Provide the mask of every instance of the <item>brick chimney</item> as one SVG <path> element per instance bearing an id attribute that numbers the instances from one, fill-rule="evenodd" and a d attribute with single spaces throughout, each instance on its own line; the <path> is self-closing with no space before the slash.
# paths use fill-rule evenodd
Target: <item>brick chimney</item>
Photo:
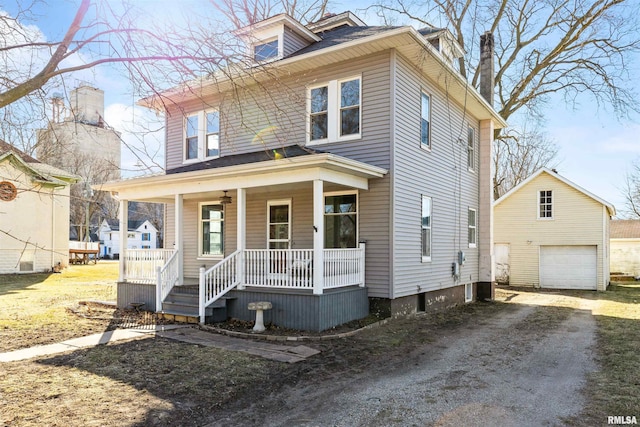
<path id="1" fill-rule="evenodd" d="M 485 32 L 480 38 L 480 94 L 492 107 L 493 105 L 495 82 L 494 55 L 494 40 L 492 32 Z"/>

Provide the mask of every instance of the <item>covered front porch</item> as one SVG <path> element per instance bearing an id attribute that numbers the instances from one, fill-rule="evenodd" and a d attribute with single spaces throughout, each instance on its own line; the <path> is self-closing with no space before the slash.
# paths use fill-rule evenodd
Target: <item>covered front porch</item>
<path id="1" fill-rule="evenodd" d="M 358 202 L 361 192 L 369 190 L 369 179 L 382 177 L 386 170 L 329 154 L 314 154 L 262 162 L 245 164 L 138 179 L 134 190 L 133 183 L 122 181 L 119 190 L 121 222 L 126 223 L 128 200 L 165 202 L 167 206 L 165 242 L 169 249 L 130 250 L 120 247 L 119 305 L 143 301 L 147 309 L 166 312 L 180 293 L 189 293 L 198 306 L 192 309 L 200 321 L 221 320 L 215 309 L 225 303 L 227 316 L 242 318 L 254 315 L 246 310 L 245 297 L 271 301 L 274 305 L 272 313 L 265 313 L 265 320 L 277 322 L 279 326 L 294 327 L 310 323 L 287 320 L 300 317 L 301 311 L 319 318 L 301 329 L 325 328 L 366 316 L 368 309 L 366 282 L 366 244 L 358 237 Z"/>

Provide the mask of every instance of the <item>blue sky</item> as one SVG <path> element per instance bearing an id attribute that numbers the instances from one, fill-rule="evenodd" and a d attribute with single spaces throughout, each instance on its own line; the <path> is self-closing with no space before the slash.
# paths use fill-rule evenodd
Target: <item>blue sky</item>
<path id="1" fill-rule="evenodd" d="M 575 110 L 560 99 L 553 99 L 546 113 L 548 134 L 558 145 L 560 162 L 557 168 L 559 173 L 585 189 L 614 204 L 619 212 L 624 209 L 624 198 L 622 191 L 626 171 L 631 168 L 632 161 L 640 157 L 640 119 L 637 115 L 631 119 L 620 121 L 607 110 L 594 108 L 590 99 L 585 96 Z M 105 114 L 107 121 L 123 133 L 123 138 L 135 144 L 135 138 L 129 138 L 127 134 L 132 125 L 130 120 L 153 116 L 134 106 L 135 102 L 126 81 L 105 67 L 75 76 L 68 84 L 72 85 L 79 80 L 87 81 L 105 91 Z M 49 40 L 61 38 L 75 14 L 77 0 L 58 0 L 42 6 L 40 11 L 42 18 L 32 24 L 37 25 Z M 167 0 L 137 0 L 136 5 L 172 13 L 190 11 L 200 11 L 212 7 L 204 0 L 171 1 Z M 356 1 L 348 4 L 368 24 L 376 24 L 376 18 L 371 14 L 367 15 L 358 10 L 364 2 Z M 123 149 L 123 169 L 132 169 L 136 160 Z M 631 75 L 640 75 L 640 58 L 633 58 Z M 11 13 L 15 11 L 15 6 L 9 3 L 4 7 Z M 334 3 L 335 12 L 343 11 L 339 3 Z M 150 144 L 149 137 L 145 143 Z"/>

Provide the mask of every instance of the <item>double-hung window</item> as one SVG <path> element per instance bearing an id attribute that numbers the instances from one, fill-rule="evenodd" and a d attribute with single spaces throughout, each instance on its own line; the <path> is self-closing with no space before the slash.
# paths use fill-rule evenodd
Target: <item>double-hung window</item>
<path id="1" fill-rule="evenodd" d="M 467 157 L 467 165 L 469 171 L 475 171 L 475 131 L 473 127 L 469 126 L 468 129 Z"/>
<path id="2" fill-rule="evenodd" d="M 431 235 L 432 221 L 432 198 L 427 196 L 422 196 L 422 201 L 421 232 L 421 246 L 422 262 L 431 261 L 431 257 L 432 239 Z"/>
<path id="3" fill-rule="evenodd" d="M 195 114 L 187 117 L 185 127 L 185 160 L 192 160 L 198 158 L 198 149 L 199 119 L 199 114 Z"/>
<path id="4" fill-rule="evenodd" d="M 430 125 L 430 113 L 431 109 L 430 100 L 430 96 L 423 92 L 421 94 L 421 147 L 427 150 L 431 148 Z"/>
<path id="5" fill-rule="evenodd" d="M 475 248 L 477 243 L 477 210 L 470 208 L 468 210 L 468 242 L 469 248 Z"/>
<path id="6" fill-rule="evenodd" d="M 206 113 L 206 157 L 218 157 L 220 152 L 219 140 L 220 128 L 220 120 L 218 111 L 210 111 Z"/>
<path id="7" fill-rule="evenodd" d="M 332 80 L 325 84 L 309 88 L 308 119 L 309 143 L 322 143 L 359 138 L 361 134 L 361 76 L 338 80 Z"/>
<path id="8" fill-rule="evenodd" d="M 552 190 L 540 190 L 538 196 L 538 219 L 553 219 L 553 197 Z"/>
<path id="9" fill-rule="evenodd" d="M 142 233 L 141 237 L 142 241 L 150 241 L 151 239 L 151 234 L 149 233 Z"/>
<path id="10" fill-rule="evenodd" d="M 204 257 L 211 256 L 218 256 L 224 254 L 224 209 L 222 204 L 214 203 L 202 203 L 200 206 L 200 246 L 199 255 Z"/>
<path id="11" fill-rule="evenodd" d="M 218 110 L 209 110 L 207 111 L 201 111 L 187 116 L 185 122 L 185 134 L 184 161 L 204 160 L 205 158 L 218 157 L 220 154 L 220 115 Z"/>

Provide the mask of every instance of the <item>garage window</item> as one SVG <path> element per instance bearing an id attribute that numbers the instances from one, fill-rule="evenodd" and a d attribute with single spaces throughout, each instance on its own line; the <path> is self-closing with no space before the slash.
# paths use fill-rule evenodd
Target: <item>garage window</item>
<path id="1" fill-rule="evenodd" d="M 553 199 L 551 190 L 539 190 L 538 205 L 538 219 L 553 219 L 553 204 L 552 199 Z"/>

